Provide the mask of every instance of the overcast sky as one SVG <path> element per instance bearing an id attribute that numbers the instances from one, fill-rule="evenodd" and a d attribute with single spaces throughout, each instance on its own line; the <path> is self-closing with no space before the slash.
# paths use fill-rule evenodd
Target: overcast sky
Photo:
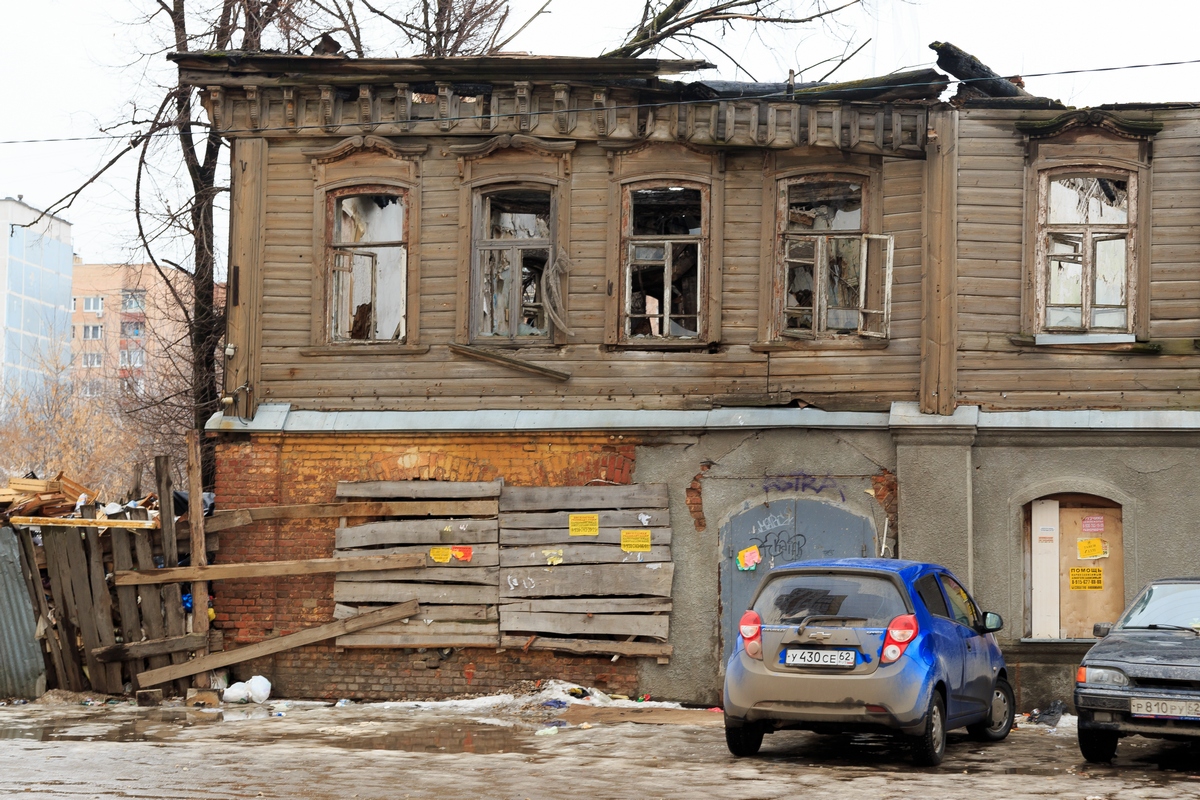
<path id="1" fill-rule="evenodd" d="M 1139 4 L 1112 0 L 869 0 L 868 7 L 843 12 L 841 26 L 752 33 L 747 27 L 708 34 L 741 65 L 741 69 L 712 49 L 705 54 L 720 65 L 704 77 L 764 81 L 786 80 L 788 68 L 803 70 L 802 79 L 817 80 L 830 66 L 813 64 L 870 40 L 864 49 L 830 78 L 848 80 L 933 64 L 929 42 L 950 40 L 1001 73 L 1024 75 L 1200 59 L 1196 33 L 1200 16 L 1197 0 L 1143 0 Z M 113 142 L 50 142 L 13 144 L 9 141 L 94 136 L 119 118 L 132 97 L 147 98 L 145 68 L 136 65 L 137 47 L 149 42 L 150 29 L 132 23 L 151 0 L 3 0 L 0 4 L 0 30 L 5 33 L 0 51 L 0 197 L 24 195 L 26 202 L 42 208 L 73 189 L 116 150 Z M 1026 78 L 1029 91 L 1077 106 L 1122 102 L 1200 101 L 1200 64 Z M 592 56 L 617 43 L 640 15 L 642 0 L 553 0 L 549 10 L 508 46 L 513 51 Z M 135 260 L 130 169 L 122 168 L 86 190 L 63 216 L 73 223 L 74 251 L 88 262 Z M 545 0 L 512 0 L 512 20 L 524 21 Z M 170 68 L 165 62 L 157 62 L 160 76 Z"/>

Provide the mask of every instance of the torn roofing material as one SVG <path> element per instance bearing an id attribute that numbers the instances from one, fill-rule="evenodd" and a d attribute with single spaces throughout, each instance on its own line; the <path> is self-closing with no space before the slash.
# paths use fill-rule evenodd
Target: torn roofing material
<path id="1" fill-rule="evenodd" d="M 867 100 L 884 102 L 899 99 L 922 100 L 936 100 L 949 84 L 947 77 L 932 69 L 923 69 L 852 81 L 833 83 L 816 82 L 790 85 L 786 83 L 751 83 L 727 81 L 695 81 L 683 87 L 682 100 L 749 99 L 768 99 L 779 102 L 791 100 L 811 101 L 824 100 Z"/>

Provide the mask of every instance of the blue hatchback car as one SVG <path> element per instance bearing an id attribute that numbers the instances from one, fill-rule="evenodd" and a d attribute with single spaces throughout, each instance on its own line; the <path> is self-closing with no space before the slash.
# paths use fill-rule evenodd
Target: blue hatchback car
<path id="1" fill-rule="evenodd" d="M 938 765 L 945 754 L 946 731 L 965 726 L 977 740 L 1002 741 L 1013 727 L 1014 700 L 1002 654 L 993 635 L 1003 624 L 999 614 L 981 612 L 960 582 L 942 565 L 887 559 L 807 560 L 778 567 L 768 572 L 739 624 L 739 637 L 726 669 L 724 692 L 726 741 L 735 757 L 758 753 L 764 734 L 783 729 L 802 729 L 820 732 L 891 731 L 910 736 L 917 764 Z"/>

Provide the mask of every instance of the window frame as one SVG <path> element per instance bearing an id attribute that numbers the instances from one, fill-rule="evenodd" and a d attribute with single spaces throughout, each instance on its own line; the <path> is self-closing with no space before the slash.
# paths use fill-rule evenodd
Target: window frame
<path id="1" fill-rule="evenodd" d="M 712 277 L 714 270 L 713 230 L 714 226 L 713 196 L 716 190 L 710 181 L 701 176 L 638 176 L 621 181 L 619 197 L 620 220 L 617 255 L 618 259 L 616 338 L 618 343 L 625 346 L 654 348 L 673 347 L 690 348 L 706 346 L 713 341 Z M 630 333 L 632 289 L 633 248 L 639 243 L 647 244 L 661 242 L 666 245 L 663 263 L 664 274 L 670 262 L 670 245 L 674 243 L 696 243 L 698 252 L 697 325 L 696 336 L 687 337 L 666 335 L 633 337 Z M 634 192 L 647 189 L 675 187 L 698 190 L 701 196 L 701 233 L 682 235 L 636 235 L 632 233 Z"/>
<path id="2" fill-rule="evenodd" d="M 145 314 L 147 291 L 142 289 L 127 289 L 122 290 L 121 301 L 121 312 L 134 314 L 141 313 Z"/>
<path id="3" fill-rule="evenodd" d="M 786 172 L 774 177 L 775 203 L 770 208 L 771 217 L 768 229 L 772 231 L 774 257 L 770 284 L 773 299 L 769 339 L 773 341 L 823 341 L 865 339 L 890 340 L 895 241 L 893 235 L 882 233 L 879 193 L 883 173 L 877 169 L 829 169 L 816 171 Z M 837 182 L 858 183 L 861 187 L 862 207 L 859 230 L 830 231 L 808 234 L 787 231 L 788 190 L 792 186 L 807 182 Z M 828 325 L 828 304 L 824 289 L 827 260 L 824 256 L 832 240 L 855 240 L 859 241 L 862 270 L 857 308 L 858 322 L 855 331 L 829 330 Z M 788 329 L 787 282 L 788 278 L 788 244 L 799 241 L 813 241 L 813 286 L 812 326 L 808 329 Z M 882 286 L 881 308 L 867 308 L 871 242 L 878 242 L 883 249 L 882 274 L 877 280 Z M 869 317 L 879 317 L 879 330 L 871 330 L 866 323 Z"/>
<path id="4" fill-rule="evenodd" d="M 547 250 L 547 270 L 558 255 L 561 240 L 559 219 L 562 206 L 560 201 L 557 181 L 545 181 L 532 177 L 519 180 L 494 180 L 470 186 L 470 207 L 468 305 L 466 312 L 466 340 L 469 344 L 502 347 L 544 346 L 556 343 L 557 331 L 549 313 L 545 311 L 546 301 L 543 295 L 542 304 L 546 325 L 546 334 L 522 336 L 515 331 L 506 336 L 486 336 L 479 333 L 478 325 L 482 311 L 480 288 L 482 281 L 482 256 L 485 251 L 507 250 L 511 257 L 523 250 Z M 486 196 L 502 192 L 523 190 L 547 193 L 550 202 L 549 221 L 549 236 L 545 239 L 528 239 L 497 240 L 484 237 L 487 224 L 484 214 Z M 524 306 L 519 282 L 512 282 L 510 301 L 514 309 L 520 306 L 522 311 L 513 321 L 518 332 Z M 514 269 L 521 269 L 519 257 L 511 260 Z"/>
<path id="5" fill-rule="evenodd" d="M 82 326 L 82 340 L 87 341 L 100 341 L 104 339 L 103 330 L 104 326 L 102 324 L 90 325 L 86 324 Z M 97 336 L 87 336 L 88 332 L 93 329 L 97 332 Z"/>
<path id="6" fill-rule="evenodd" d="M 1133 335 L 1140 325 L 1139 282 L 1141 246 L 1139 232 L 1139 220 L 1143 212 L 1141 170 L 1133 165 L 1102 165 L 1091 163 L 1062 163 L 1040 166 L 1035 173 L 1035 210 L 1033 281 L 1033 329 L 1036 334 L 1060 334 L 1101 337 L 1115 334 Z M 1054 223 L 1049 222 L 1051 182 L 1066 177 L 1110 178 L 1127 182 L 1127 219 L 1124 224 Z M 1049 244 L 1054 235 L 1081 236 L 1081 325 L 1077 327 L 1048 326 L 1051 256 Z M 1095 242 L 1116 238 L 1125 237 L 1125 297 L 1126 323 L 1123 328 L 1094 326 L 1090 323 L 1094 297 Z"/>

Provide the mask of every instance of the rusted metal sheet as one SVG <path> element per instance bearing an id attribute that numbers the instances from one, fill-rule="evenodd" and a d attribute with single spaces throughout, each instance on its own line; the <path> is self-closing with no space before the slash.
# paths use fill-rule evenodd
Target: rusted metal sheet
<path id="1" fill-rule="evenodd" d="M 0 697 L 21 697 L 35 699 L 45 689 L 45 668 L 43 658 L 36 639 L 35 618 L 22 570 L 16 535 L 11 528 L 3 527 L 0 531 Z"/>

